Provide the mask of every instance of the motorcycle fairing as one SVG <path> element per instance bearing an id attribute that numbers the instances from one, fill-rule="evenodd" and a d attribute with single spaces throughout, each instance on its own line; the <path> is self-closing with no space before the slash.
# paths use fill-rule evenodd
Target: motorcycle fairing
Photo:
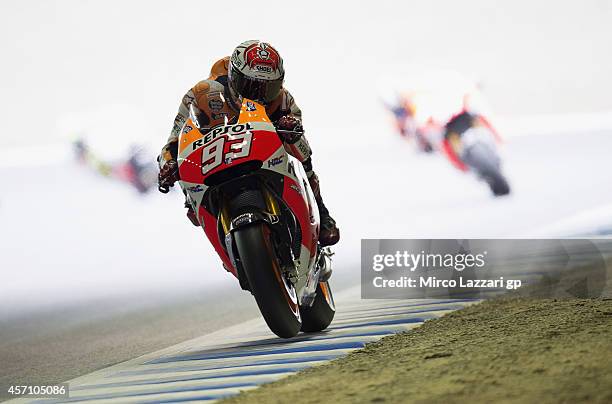
<path id="1" fill-rule="evenodd" d="M 217 185 L 218 174 L 225 172 L 242 164 L 256 162 L 259 170 L 270 171 L 282 176 L 282 195 L 274 195 L 290 209 L 299 224 L 301 237 L 298 271 L 300 275 L 296 289 L 300 295 L 304 288 L 311 289 L 310 281 L 317 254 L 317 244 L 319 233 L 319 212 L 305 172 L 300 162 L 286 151 L 272 124 L 266 114 L 264 107 L 255 102 L 244 99 L 237 123 L 220 125 L 202 134 L 191 118 L 186 121 L 179 137 L 178 158 L 181 187 L 198 216 L 208 238 L 223 262 L 227 270 L 237 276 L 237 271 L 228 254 L 225 241 L 219 234 L 219 226 L 220 218 L 205 208 L 203 201 L 206 194 Z"/>

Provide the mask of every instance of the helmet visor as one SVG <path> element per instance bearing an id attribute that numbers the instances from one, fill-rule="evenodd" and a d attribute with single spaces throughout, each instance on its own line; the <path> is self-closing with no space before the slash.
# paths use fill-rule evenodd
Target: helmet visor
<path id="1" fill-rule="evenodd" d="M 267 80 L 248 77 L 238 70 L 232 67 L 230 71 L 229 78 L 232 87 L 240 96 L 265 104 L 267 104 L 274 100 L 280 93 L 283 82 L 283 77 L 275 80 Z"/>

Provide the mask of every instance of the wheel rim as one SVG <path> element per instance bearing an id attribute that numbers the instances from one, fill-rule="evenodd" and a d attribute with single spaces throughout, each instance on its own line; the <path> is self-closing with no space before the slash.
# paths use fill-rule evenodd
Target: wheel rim
<path id="1" fill-rule="evenodd" d="M 286 278 L 281 272 L 278 263 L 274 259 L 273 270 L 278 283 L 282 286 L 283 294 L 288 305 L 290 309 L 296 318 L 301 322 L 301 318 L 297 296 L 297 294 L 294 287 Z M 269 239 L 269 229 L 265 228 L 267 232 L 268 241 Z M 273 251 L 269 251 L 274 257 Z M 270 248 L 269 243 L 267 248 Z"/>
<path id="2" fill-rule="evenodd" d="M 277 280 L 283 287 L 283 292 L 286 301 L 291 310 L 297 319 L 301 319 L 299 310 L 299 306 L 296 292 L 294 287 L 280 272 L 277 265 L 275 265 L 274 270 Z"/>

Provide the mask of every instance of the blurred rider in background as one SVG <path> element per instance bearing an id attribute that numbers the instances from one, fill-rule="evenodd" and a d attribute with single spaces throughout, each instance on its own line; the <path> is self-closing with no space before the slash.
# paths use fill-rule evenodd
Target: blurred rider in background
<path id="1" fill-rule="evenodd" d="M 424 125 L 420 125 L 417 120 L 416 113 L 417 108 L 416 104 L 411 96 L 398 95 L 395 104 L 391 105 L 385 103 L 386 108 L 393 114 L 397 130 L 401 136 L 409 139 L 414 137 L 420 150 L 428 153 L 433 151 L 433 147 L 431 141 L 427 138 L 433 128 L 434 122 L 430 117 Z"/>
<path id="2" fill-rule="evenodd" d="M 481 126 L 485 127 L 493 137 L 493 140 L 498 143 L 501 143 L 501 137 L 498 132 L 484 116 L 475 112 L 470 111 L 465 107 L 459 112 L 451 117 L 444 127 L 444 138 L 442 144 L 442 149 L 454 166 L 463 171 L 468 171 L 468 168 L 461 159 L 462 141 L 463 135 L 471 128 Z"/>
<path id="3" fill-rule="evenodd" d="M 283 87 L 284 75 L 283 61 L 276 49 L 267 43 L 256 40 L 242 42 L 234 51 L 230 57 L 225 57 L 215 62 L 207 79 L 199 82 L 185 94 L 179 107 L 170 136 L 158 159 L 160 170 L 158 181 L 160 186 L 164 188 L 172 187 L 179 178 L 177 158 L 179 136 L 192 108 L 201 124 L 210 128 L 223 124 L 237 122 L 243 98 L 251 99 L 265 106 L 267 114 L 274 125 L 287 151 L 301 162 L 306 172 L 320 212 L 320 228 L 319 243 L 324 246 L 336 244 L 339 240 L 339 230 L 323 201 L 318 177 L 313 170 L 311 155 L 312 151 L 305 136 L 301 118 L 301 112 L 290 93 Z M 190 204 L 186 202 L 187 216 L 195 226 L 201 226 Z"/>
<path id="4" fill-rule="evenodd" d="M 127 158 L 117 161 L 105 161 L 94 153 L 84 139 L 79 138 L 73 142 L 73 149 L 78 162 L 103 176 L 130 184 L 141 194 L 145 194 L 155 186 L 157 177 L 157 168 L 144 147 L 137 145 L 132 145 L 129 149 Z"/>

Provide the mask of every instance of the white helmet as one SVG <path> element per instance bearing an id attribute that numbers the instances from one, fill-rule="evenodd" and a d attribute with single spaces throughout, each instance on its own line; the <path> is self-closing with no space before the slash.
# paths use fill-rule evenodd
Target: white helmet
<path id="1" fill-rule="evenodd" d="M 228 75 L 229 84 L 232 90 L 239 96 L 250 99 L 265 104 L 269 103 L 279 95 L 283 84 L 284 74 L 283 61 L 278 52 L 270 44 L 256 40 L 250 40 L 242 43 L 235 49 L 231 57 Z"/>

